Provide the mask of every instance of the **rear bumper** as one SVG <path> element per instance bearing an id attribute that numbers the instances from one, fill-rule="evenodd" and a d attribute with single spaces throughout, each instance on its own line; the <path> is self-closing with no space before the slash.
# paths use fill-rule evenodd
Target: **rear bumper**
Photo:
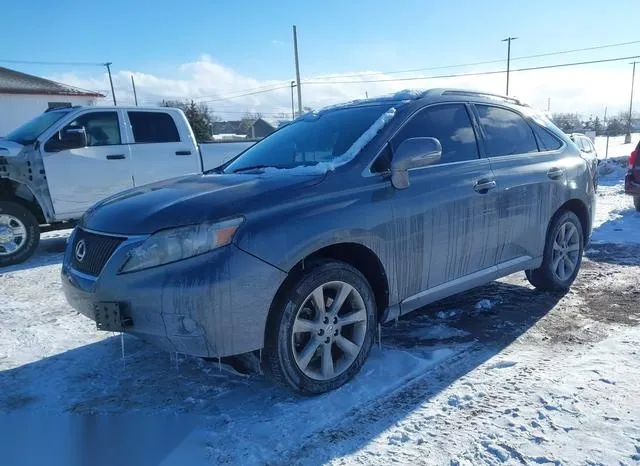
<path id="1" fill-rule="evenodd" d="M 105 303 L 116 303 L 124 318 L 131 322 L 124 330 L 168 351 L 175 351 L 196 356 L 219 357 L 239 354 L 262 348 L 267 317 L 271 302 L 287 274 L 233 246 L 229 246 L 179 262 L 137 272 L 118 275 L 117 270 L 124 262 L 127 252 L 139 243 L 125 242 L 113 255 L 98 277 L 90 277 L 71 268 L 69 248 L 65 254 L 61 275 L 63 289 L 68 302 L 83 315 L 95 320 L 95 308 Z M 73 237 L 68 244 L 73 244 Z"/>
<path id="2" fill-rule="evenodd" d="M 625 194 L 636 196 L 640 196 L 640 182 L 636 181 L 632 173 L 628 172 L 625 177 Z"/>

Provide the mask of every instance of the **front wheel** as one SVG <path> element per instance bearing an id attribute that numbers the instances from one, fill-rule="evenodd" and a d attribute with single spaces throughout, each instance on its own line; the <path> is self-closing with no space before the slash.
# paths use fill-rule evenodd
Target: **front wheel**
<path id="1" fill-rule="evenodd" d="M 640 196 L 633 196 L 634 206 L 637 212 L 640 212 Z"/>
<path id="2" fill-rule="evenodd" d="M 542 264 L 539 268 L 525 271 L 527 278 L 532 285 L 538 289 L 545 291 L 558 291 L 563 292 L 568 290 L 577 276 L 581 263 L 583 252 L 584 242 L 582 226 L 576 215 L 570 211 L 558 211 L 552 220 L 546 238 Z"/>
<path id="3" fill-rule="evenodd" d="M 319 394 L 335 389 L 348 381 L 359 371 L 369 353 L 376 323 L 376 307 L 373 293 L 368 282 L 358 270 L 348 264 L 337 261 L 323 261 L 309 266 L 304 275 L 290 287 L 283 299 L 274 306 L 269 320 L 265 344 L 265 371 L 275 381 L 302 394 Z"/>
<path id="4" fill-rule="evenodd" d="M 40 232 L 39 225 L 37 220 L 30 210 L 21 204 L 8 201 L 0 201 L 0 267 L 17 264 L 23 262 L 31 256 L 35 250 L 40 240 Z"/>

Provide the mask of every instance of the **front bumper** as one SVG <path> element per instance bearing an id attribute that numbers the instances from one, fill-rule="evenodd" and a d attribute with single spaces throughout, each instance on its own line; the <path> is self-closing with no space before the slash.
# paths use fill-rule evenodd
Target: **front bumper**
<path id="1" fill-rule="evenodd" d="M 625 177 L 625 194 L 636 196 L 640 196 L 640 182 L 635 180 L 633 174 L 629 171 Z"/>
<path id="2" fill-rule="evenodd" d="M 196 257 L 146 270 L 124 274 L 116 273 L 126 258 L 128 251 L 140 244 L 143 239 L 126 240 L 113 254 L 98 277 L 87 276 L 71 267 L 71 245 L 66 250 L 61 274 L 63 290 L 69 303 L 82 314 L 94 320 L 96 306 L 115 303 L 129 324 L 124 330 L 169 351 L 204 357 L 220 357 L 244 353 L 262 348 L 268 311 L 279 287 L 286 277 L 284 272 L 231 245 Z M 73 236 L 68 243 L 73 245 Z"/>

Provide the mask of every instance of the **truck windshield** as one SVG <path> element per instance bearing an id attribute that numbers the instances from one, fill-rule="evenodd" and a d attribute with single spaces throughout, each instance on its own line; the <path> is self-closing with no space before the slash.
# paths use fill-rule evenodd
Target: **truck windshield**
<path id="1" fill-rule="evenodd" d="M 304 165 L 314 165 L 321 162 L 328 162 L 344 154 L 363 133 L 386 111 L 391 107 L 391 103 L 383 105 L 374 105 L 340 108 L 318 113 L 311 113 L 303 116 L 292 123 L 280 129 L 271 135 L 248 149 L 223 169 L 225 173 L 232 173 L 244 170 L 259 169 L 268 167 L 283 168 L 291 168 Z"/>
<path id="2" fill-rule="evenodd" d="M 7 139 L 24 145 L 34 143 L 37 137 L 59 120 L 73 110 L 57 110 L 44 113 L 26 123 L 13 131 L 6 136 Z"/>

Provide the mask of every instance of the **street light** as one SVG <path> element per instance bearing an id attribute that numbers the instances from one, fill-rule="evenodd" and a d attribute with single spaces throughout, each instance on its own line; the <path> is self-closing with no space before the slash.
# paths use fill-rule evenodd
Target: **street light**
<path id="1" fill-rule="evenodd" d="M 627 132 L 625 136 L 625 144 L 629 144 L 631 141 L 631 128 L 632 112 L 633 100 L 634 88 L 635 74 L 636 64 L 640 62 L 635 61 L 631 63 L 633 66 L 632 77 L 631 92 L 629 112 L 627 127 Z"/>
<path id="2" fill-rule="evenodd" d="M 508 97 L 509 93 L 509 85 L 510 63 L 510 59 L 511 41 L 514 40 L 519 39 L 516 37 L 506 37 L 508 38 L 502 40 L 502 42 L 507 42 L 508 44 L 508 55 L 507 60 L 506 81 L 506 94 Z"/>

